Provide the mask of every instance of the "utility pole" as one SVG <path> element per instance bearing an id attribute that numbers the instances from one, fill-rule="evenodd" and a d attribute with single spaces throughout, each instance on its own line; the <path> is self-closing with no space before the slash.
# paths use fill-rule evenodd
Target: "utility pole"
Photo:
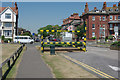
<path id="1" fill-rule="evenodd" d="M 13 10 L 12 17 L 12 42 L 14 38 L 14 12 Z M 12 1 L 12 7 L 14 7 L 14 1 Z"/>

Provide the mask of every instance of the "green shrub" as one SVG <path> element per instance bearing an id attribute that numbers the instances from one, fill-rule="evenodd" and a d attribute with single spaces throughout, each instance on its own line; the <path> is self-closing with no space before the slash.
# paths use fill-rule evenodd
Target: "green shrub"
<path id="1" fill-rule="evenodd" d="M 94 40 L 97 38 L 95 37 L 90 38 L 93 40 Z"/>
<path id="2" fill-rule="evenodd" d="M 1 38 L 3 41 L 5 38 L 4 34 Z"/>
<path id="3" fill-rule="evenodd" d="M 119 46 L 120 46 L 120 41 L 115 41 L 117 42 L 114 42 L 110 45 Z"/>
<path id="4" fill-rule="evenodd" d="M 5 38 L 4 41 L 6 43 L 8 43 L 9 40 L 11 43 L 12 39 L 8 38 Z"/>
<path id="5" fill-rule="evenodd" d="M 109 37 L 108 35 L 108 39 L 113 40 L 113 36 L 111 34 Z"/>
<path id="6" fill-rule="evenodd" d="M 108 37 L 105 37 L 105 41 L 109 40 L 108 39 Z"/>

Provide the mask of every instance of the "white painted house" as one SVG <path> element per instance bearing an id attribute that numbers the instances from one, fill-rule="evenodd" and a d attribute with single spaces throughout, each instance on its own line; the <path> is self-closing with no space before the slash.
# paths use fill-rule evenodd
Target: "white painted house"
<path id="1" fill-rule="evenodd" d="M 12 38 L 12 33 L 15 35 L 13 36 L 17 35 L 17 31 L 18 17 L 18 8 L 16 3 L 15 2 L 15 7 L 0 7 L 0 38 L 3 34 L 5 37 L 6 38 Z M 13 28 L 14 30 L 12 30 Z M 14 33 L 12 32 L 14 31 Z"/>

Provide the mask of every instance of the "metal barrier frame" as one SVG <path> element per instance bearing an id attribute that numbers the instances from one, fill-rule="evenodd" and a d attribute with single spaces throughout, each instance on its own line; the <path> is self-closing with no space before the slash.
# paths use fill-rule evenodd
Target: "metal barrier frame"
<path id="1" fill-rule="evenodd" d="M 41 52 L 44 53 L 44 46 L 42 45 L 47 44 L 72 44 L 72 46 L 84 51 L 85 53 L 86 51 L 86 33 L 87 27 L 86 26 L 86 22 L 84 22 L 84 41 L 82 42 L 81 41 L 77 42 L 43 42 L 43 32 L 54 32 L 52 33 L 57 32 L 81 32 L 79 31 L 74 31 L 60 30 L 40 30 L 41 34 Z M 82 43 L 83 44 L 84 48 L 74 46 L 76 45 L 74 44 L 81 44 Z"/>

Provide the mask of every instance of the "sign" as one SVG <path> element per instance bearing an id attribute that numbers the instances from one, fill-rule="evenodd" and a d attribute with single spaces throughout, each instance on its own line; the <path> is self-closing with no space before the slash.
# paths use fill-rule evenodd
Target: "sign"
<path id="1" fill-rule="evenodd" d="M 118 26 L 114 26 L 114 32 L 118 32 Z"/>
<path id="2" fill-rule="evenodd" d="M 38 34 L 38 37 L 40 37 L 40 34 Z"/>
<path id="3" fill-rule="evenodd" d="M 32 33 L 33 37 L 35 34 L 36 33 Z"/>

